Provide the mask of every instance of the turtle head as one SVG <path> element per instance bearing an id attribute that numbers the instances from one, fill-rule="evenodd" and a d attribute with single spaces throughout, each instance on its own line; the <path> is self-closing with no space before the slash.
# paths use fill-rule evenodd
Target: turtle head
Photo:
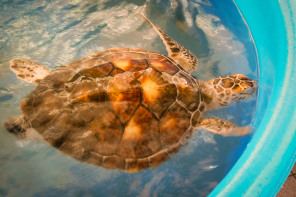
<path id="1" fill-rule="evenodd" d="M 239 101 L 245 100 L 249 98 L 256 91 L 257 87 L 257 83 L 253 80 L 242 74 L 233 74 L 233 75 L 216 78 L 206 82 L 201 82 L 201 91 L 203 99 L 207 107 L 207 111 L 230 105 Z"/>

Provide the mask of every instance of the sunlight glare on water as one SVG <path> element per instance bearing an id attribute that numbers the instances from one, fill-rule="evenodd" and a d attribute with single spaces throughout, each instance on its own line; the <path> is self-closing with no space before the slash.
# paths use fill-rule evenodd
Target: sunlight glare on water
<path id="1" fill-rule="evenodd" d="M 193 52 L 198 57 L 200 62 L 198 70 L 191 74 L 199 79 L 205 80 L 236 73 L 242 73 L 258 81 L 258 76 L 256 52 L 248 30 L 233 2 L 221 3 L 217 0 L 203 0 L 187 1 L 183 0 L 163 1 L 158 0 L 144 1 L 113 0 L 93 1 L 74 0 L 70 1 L 55 0 L 49 1 L 1 0 L 0 5 L 0 106 L 1 110 L 0 123 L 12 116 L 21 115 L 19 103 L 35 86 L 17 79 L 15 75 L 9 68 L 9 61 L 14 58 L 27 58 L 47 66 L 52 69 L 80 58 L 89 53 L 110 48 L 133 47 L 155 51 L 167 54 L 165 47 L 155 31 L 140 18 L 136 16 L 135 12 L 142 12 L 159 27 Z M 249 140 L 249 136 L 236 138 L 219 136 L 203 130 L 194 134 L 187 144 L 172 158 L 157 168 L 145 170 L 138 173 L 131 174 L 115 170 L 107 170 L 103 168 L 82 163 L 64 155 L 52 147 L 43 142 L 22 141 L 6 131 L 1 124 L 0 131 L 0 179 L 0 196 L 182 196 L 206 196 L 221 180 L 239 157 Z M 210 113 L 211 115 L 231 121 L 239 125 L 248 125 L 252 123 L 256 108 L 256 95 L 246 102 Z"/>

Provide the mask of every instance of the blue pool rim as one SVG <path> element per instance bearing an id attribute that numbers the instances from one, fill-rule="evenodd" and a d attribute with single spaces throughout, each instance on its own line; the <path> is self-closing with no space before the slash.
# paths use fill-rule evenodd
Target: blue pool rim
<path id="1" fill-rule="evenodd" d="M 296 51 L 296 0 L 280 0 L 276 1 L 272 0 L 263 1 L 253 0 L 234 0 L 237 6 L 249 27 L 257 49 L 260 72 L 258 107 L 254 123 L 255 132 L 245 150 L 239 159 L 229 172 L 213 191 L 208 196 L 276 196 L 292 168 L 296 158 Z"/>

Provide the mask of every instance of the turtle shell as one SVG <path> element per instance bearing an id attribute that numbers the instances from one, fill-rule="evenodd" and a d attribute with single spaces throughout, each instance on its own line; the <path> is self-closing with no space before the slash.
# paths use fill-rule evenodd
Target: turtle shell
<path id="1" fill-rule="evenodd" d="M 42 135 L 44 140 L 64 153 L 85 162 L 101 166 L 105 168 L 118 169 L 134 172 L 147 168 L 157 166 L 169 158 L 169 156 L 177 151 L 182 143 L 191 133 L 192 125 L 196 123 L 200 117 L 201 99 L 198 82 L 171 59 L 159 53 L 138 49 L 109 49 L 109 50 L 92 53 L 67 65 L 59 67 L 42 80 L 37 86 L 21 103 L 21 108 L 26 120 L 30 123 L 32 127 Z"/>

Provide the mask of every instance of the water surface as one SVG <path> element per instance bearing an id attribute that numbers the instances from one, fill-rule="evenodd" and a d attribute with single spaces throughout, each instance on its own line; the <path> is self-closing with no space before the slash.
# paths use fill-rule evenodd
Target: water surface
<path id="1" fill-rule="evenodd" d="M 19 103 L 35 86 L 21 81 L 9 69 L 9 60 L 13 58 L 27 58 L 38 62 L 52 69 L 84 56 L 90 52 L 117 47 L 135 47 L 160 52 L 166 54 L 166 50 L 160 39 L 153 29 L 136 16 L 135 12 L 142 12 L 164 31 L 194 52 L 200 61 L 199 69 L 191 74 L 199 79 L 206 80 L 223 75 L 242 73 L 257 81 L 258 75 L 256 53 L 249 31 L 233 2 L 222 3 L 218 0 L 166 1 L 155 0 L 147 1 L 124 1 L 119 0 L 89 1 L 77 0 L 67 1 L 55 0 L 49 1 L 1 0 L 0 5 L 0 123 L 10 116 L 20 115 Z M 44 143 L 17 140 L 14 136 L 5 131 L 1 124 L 0 129 L 0 196 L 155 196 L 206 196 L 219 182 L 231 168 L 248 143 L 250 136 L 240 137 L 222 137 L 203 130 L 194 134 L 188 143 L 174 157 L 157 168 L 131 174 L 114 170 L 110 170 L 82 163 L 66 156 Z M 210 115 L 229 120 L 239 125 L 248 125 L 252 123 L 256 108 L 256 95 L 249 100 L 227 108 L 211 112 Z"/>

